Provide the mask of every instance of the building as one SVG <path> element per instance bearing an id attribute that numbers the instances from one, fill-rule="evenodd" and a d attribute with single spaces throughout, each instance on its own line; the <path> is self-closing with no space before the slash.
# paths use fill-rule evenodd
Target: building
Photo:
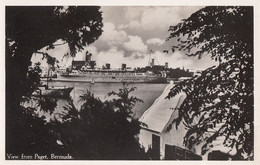
<path id="1" fill-rule="evenodd" d="M 121 68 L 122 70 L 126 70 L 126 64 L 123 63 Z"/>
<path id="2" fill-rule="evenodd" d="M 105 68 L 108 69 L 112 68 L 111 67 L 110 63 L 106 63 L 106 64 Z"/>
<path id="3" fill-rule="evenodd" d="M 154 60 L 154 58 L 152 58 L 152 60 L 150 64 L 151 67 L 153 67 L 155 63 Z"/>
<path id="4" fill-rule="evenodd" d="M 174 85 L 172 81 L 165 89 L 161 95 L 155 101 L 151 107 L 146 110 L 139 120 L 140 122 L 144 123 L 141 130 L 140 129 L 139 140 L 140 144 L 146 149 L 149 149 L 149 145 L 152 149 L 152 158 L 155 159 L 178 160 L 206 160 L 210 159 L 213 160 L 217 160 L 222 154 L 226 155 L 224 159 L 230 158 L 235 151 L 227 147 L 223 146 L 223 142 L 226 137 L 219 137 L 211 144 L 214 146 L 203 155 L 201 155 L 201 148 L 204 144 L 199 144 L 194 146 L 190 149 L 185 147 L 183 143 L 184 136 L 186 135 L 187 130 L 182 122 L 179 125 L 177 130 L 175 125 L 171 125 L 172 121 L 178 117 L 178 110 L 185 99 L 186 95 L 183 91 L 170 99 L 165 99 L 168 94 L 170 90 Z"/>
<path id="5" fill-rule="evenodd" d="M 168 69 L 168 62 L 165 62 L 165 69 Z"/>
<path id="6" fill-rule="evenodd" d="M 178 113 L 177 110 L 179 108 L 186 96 L 183 92 L 179 94 L 170 100 L 165 98 L 168 94 L 170 90 L 174 85 L 173 82 L 167 86 L 162 94 L 158 97 L 150 108 L 146 110 L 139 120 L 140 122 L 145 123 L 148 127 L 142 127 L 140 132 L 139 139 L 140 144 L 144 146 L 146 149 L 150 146 L 155 150 L 157 150 L 157 155 L 158 159 L 164 159 L 165 155 L 165 145 L 175 145 L 184 148 L 182 139 L 185 135 L 186 131 L 183 129 L 179 129 L 177 130 L 173 129 L 168 132 L 167 129 L 170 122 L 175 118 L 176 118 Z M 185 126 L 180 125 L 181 128 Z"/>

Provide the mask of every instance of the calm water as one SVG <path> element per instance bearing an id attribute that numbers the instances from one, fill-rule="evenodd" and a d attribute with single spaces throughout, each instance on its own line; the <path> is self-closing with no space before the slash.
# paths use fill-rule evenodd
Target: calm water
<path id="1" fill-rule="evenodd" d="M 94 95 L 94 96 L 99 98 L 102 100 L 107 100 L 112 98 L 110 97 L 106 94 L 112 91 L 117 91 L 124 86 L 120 83 L 95 83 L 95 84 L 79 82 L 49 82 L 49 86 L 61 86 L 74 87 L 74 88 L 70 94 L 74 101 L 74 105 L 79 108 L 82 105 L 79 101 L 79 96 L 86 92 L 87 90 L 91 91 Z M 139 98 L 143 100 L 143 102 L 142 103 L 138 103 L 134 106 L 133 110 L 135 118 L 140 118 L 146 109 L 147 109 L 152 105 L 156 98 L 160 96 L 167 84 L 154 84 L 136 83 L 132 83 L 134 84 L 129 84 L 129 87 L 133 86 L 138 88 L 134 91 L 133 91 L 131 95 Z M 58 114 L 62 111 L 64 106 L 69 103 L 65 100 L 62 99 L 58 100 L 58 105 L 54 113 L 54 115 Z"/>

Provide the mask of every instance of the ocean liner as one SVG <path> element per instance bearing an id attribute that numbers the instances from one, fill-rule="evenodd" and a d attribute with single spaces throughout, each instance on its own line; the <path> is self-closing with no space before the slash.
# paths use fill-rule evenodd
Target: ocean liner
<path id="1" fill-rule="evenodd" d="M 60 71 L 56 78 L 51 79 L 57 81 L 88 82 L 92 83 L 101 82 L 132 82 L 143 83 L 141 82 L 150 83 L 165 83 L 167 82 L 164 74 L 154 74 L 154 73 L 150 71 L 144 72 L 137 72 L 126 67 L 126 64 L 122 64 L 122 67 L 118 69 L 114 69 L 110 68 L 110 64 L 108 62 L 105 67 L 99 68 L 95 67 L 96 63 L 96 61 L 91 61 L 91 56 L 93 55 L 87 52 L 86 53 L 85 60 L 81 61 L 74 61 L 73 59 L 71 67 L 66 69 L 67 70 Z M 153 66 L 154 64 L 154 59 L 152 59 L 152 61 L 149 65 Z"/>
<path id="2" fill-rule="evenodd" d="M 137 82 L 141 83 L 144 82 L 149 83 L 163 82 L 163 78 L 161 75 L 157 74 L 153 74 L 152 72 L 148 72 L 142 73 L 133 71 L 113 70 L 105 70 L 93 69 L 89 69 L 85 71 L 72 70 L 74 71 L 70 72 L 67 72 L 59 74 L 57 78 L 52 80 L 63 81 L 68 81 L 85 82 L 89 82 L 93 83 L 100 82 Z"/>

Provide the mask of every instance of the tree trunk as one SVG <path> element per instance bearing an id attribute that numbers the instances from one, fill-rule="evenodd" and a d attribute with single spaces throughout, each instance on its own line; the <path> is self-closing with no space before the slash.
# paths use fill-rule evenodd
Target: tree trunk
<path id="1" fill-rule="evenodd" d="M 16 142 L 19 141 L 19 138 L 15 130 L 17 129 L 21 115 L 20 114 L 22 113 L 20 109 L 20 102 L 25 92 L 26 75 L 28 70 L 28 66 L 30 65 L 30 60 L 33 52 L 29 49 L 23 48 L 16 50 L 16 54 L 12 55 L 7 46 L 6 51 L 6 117 L 6 153 L 10 153 L 10 151 L 17 149 L 17 145 Z"/>

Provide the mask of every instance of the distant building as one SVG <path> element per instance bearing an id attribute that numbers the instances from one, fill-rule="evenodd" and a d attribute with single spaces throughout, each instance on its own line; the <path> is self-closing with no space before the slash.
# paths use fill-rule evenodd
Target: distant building
<path id="1" fill-rule="evenodd" d="M 72 61 L 72 69 L 79 70 L 84 66 L 85 66 L 85 61 Z"/>
<path id="2" fill-rule="evenodd" d="M 151 67 L 155 66 L 154 65 L 154 58 L 152 58 L 152 60 L 150 64 Z"/>
<path id="3" fill-rule="evenodd" d="M 123 63 L 121 68 L 122 70 L 126 70 L 126 64 Z"/>
<path id="4" fill-rule="evenodd" d="M 109 69 L 110 69 L 111 66 L 110 63 L 106 63 L 106 67 L 104 68 Z"/>
<path id="5" fill-rule="evenodd" d="M 165 66 L 161 65 L 153 65 L 153 69 L 154 68 L 158 70 L 164 70 Z"/>
<path id="6" fill-rule="evenodd" d="M 96 61 L 89 61 L 89 62 L 88 66 L 92 69 L 94 69 L 96 65 Z"/>
<path id="7" fill-rule="evenodd" d="M 168 62 L 165 62 L 165 69 L 168 69 Z"/>

